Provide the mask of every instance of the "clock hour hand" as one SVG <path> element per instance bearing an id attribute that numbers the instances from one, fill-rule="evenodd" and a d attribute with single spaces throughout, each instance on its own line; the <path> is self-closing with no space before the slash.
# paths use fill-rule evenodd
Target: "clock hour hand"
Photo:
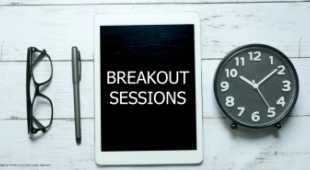
<path id="1" fill-rule="evenodd" d="M 264 78 L 258 83 L 257 82 L 257 86 L 259 86 L 261 84 L 270 77 L 276 72 L 277 72 L 278 69 L 276 69 L 274 70 Z"/>
<path id="2" fill-rule="evenodd" d="M 242 76 L 239 76 L 241 80 L 242 80 L 250 85 L 254 88 L 254 84 L 249 80 Z"/>

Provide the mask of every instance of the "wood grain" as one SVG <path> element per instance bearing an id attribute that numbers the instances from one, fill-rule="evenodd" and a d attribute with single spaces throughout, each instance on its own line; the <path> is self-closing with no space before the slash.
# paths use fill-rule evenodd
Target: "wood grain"
<path id="1" fill-rule="evenodd" d="M 201 20 L 202 54 L 202 59 L 222 58 L 230 51 L 239 46 L 251 43 L 261 43 L 270 45 L 282 51 L 289 57 L 310 57 L 310 23 L 307 18 L 310 14 L 310 3 L 278 3 L 272 4 L 260 3 L 248 4 L 178 4 L 174 5 L 170 4 L 166 5 L 107 5 L 53 6 L 8 6 L 0 7 L 0 21 L 6 24 L 1 24 L 0 41 L 0 61 L 25 61 L 27 48 L 30 46 L 35 46 L 40 49 L 45 48 L 50 55 L 55 60 L 70 60 L 71 55 L 70 50 L 72 46 L 79 46 L 83 60 L 93 60 L 93 19 L 96 13 L 154 12 L 195 11 L 199 13 Z"/>
<path id="2" fill-rule="evenodd" d="M 237 130 L 231 130 L 226 119 L 203 119 L 203 125 L 204 147 L 204 159 L 202 164 L 198 165 L 186 165 L 182 166 L 178 165 L 170 166 L 116 166 L 100 167 L 106 169 L 165 169 L 176 170 L 199 169 L 251 169 L 258 170 L 262 169 L 266 170 L 283 169 L 307 169 L 309 165 L 310 151 L 309 142 L 310 138 L 309 135 L 305 135 L 303 129 L 310 129 L 310 117 L 290 117 L 284 124 L 282 129 L 269 128 L 261 130 L 253 130 L 245 129 L 241 127 Z M 3 164 L 50 164 L 51 166 L 45 169 L 94 169 L 99 167 L 94 162 L 94 119 L 82 120 L 82 141 L 81 145 L 76 145 L 75 140 L 74 121 L 68 120 L 55 120 L 50 130 L 43 134 L 41 133 L 34 135 L 30 138 L 27 133 L 26 124 L 26 120 L 0 120 L 1 127 L 14 127 L 14 131 L 0 128 L 0 133 L 5 137 L 0 140 L 0 166 Z M 41 167 L 28 167 L 28 169 L 44 169 Z M 25 167 L 18 167 L 18 169 L 25 169 Z M 12 167 L 7 167 L 6 169 L 12 169 Z M 303 136 L 302 140 L 299 139 Z"/>

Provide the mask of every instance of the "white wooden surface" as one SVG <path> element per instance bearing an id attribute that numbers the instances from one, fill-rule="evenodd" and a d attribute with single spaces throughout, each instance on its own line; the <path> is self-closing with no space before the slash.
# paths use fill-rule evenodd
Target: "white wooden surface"
<path id="1" fill-rule="evenodd" d="M 8 0 L 2 0 L 0 3 L 2 5 L 10 6 L 31 5 L 63 5 L 75 5 L 96 4 L 96 5 L 103 4 L 107 5 L 116 4 L 208 4 L 229 3 L 265 3 L 286 2 L 306 2 L 310 0 L 103 0 L 87 0 L 89 1 L 82 0 L 78 1 L 74 0 L 68 0 L 64 1 L 60 0 L 47 0 L 43 1 L 37 0 L 14 0 L 16 1 Z"/>
<path id="2" fill-rule="evenodd" d="M 178 0 L 174 1 L 152 0 L 133 0 L 101 1 L 97 0 L 85 1 L 29 1 L 21 0 L 17 1 L 3 0 L 0 4 L 0 132 L 0 169 L 150 169 L 226 169 L 309 169 L 310 165 L 310 88 L 309 74 L 310 70 L 310 3 L 306 2 L 280 1 L 255 1 L 245 0 L 241 1 L 229 0 L 216 1 L 212 0 Z M 204 161 L 201 165 L 171 166 L 120 166 L 98 167 L 94 161 L 94 131 L 93 86 L 93 18 L 96 13 L 139 12 L 160 12 L 162 11 L 197 11 L 201 18 L 202 33 L 203 113 L 204 151 Z M 230 121 L 220 114 L 215 105 L 212 94 L 212 82 L 215 69 L 222 58 L 231 50 L 237 47 L 249 43 L 264 43 L 278 48 L 290 57 L 298 72 L 300 81 L 300 95 L 294 110 L 284 122 L 281 130 L 270 128 L 259 130 L 246 129 L 241 127 L 237 130 L 230 130 Z M 34 46 L 40 49 L 45 48 L 52 58 L 54 69 L 54 76 L 52 82 L 44 92 L 54 102 L 54 119 L 52 127 L 47 133 L 28 137 L 26 125 L 26 96 L 25 92 L 26 68 L 26 54 L 28 46 Z M 81 86 L 82 132 L 82 144 L 78 146 L 75 142 L 72 84 L 71 73 L 71 46 L 78 46 L 81 52 L 83 72 Z M 50 164 L 50 167 L 41 167 L 25 166 L 29 164 Z M 13 167 L 14 164 L 21 164 L 17 167 Z"/>

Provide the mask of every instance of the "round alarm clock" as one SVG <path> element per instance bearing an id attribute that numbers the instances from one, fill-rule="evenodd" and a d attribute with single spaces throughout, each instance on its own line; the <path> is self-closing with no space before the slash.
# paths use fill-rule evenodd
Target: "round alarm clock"
<path id="1" fill-rule="evenodd" d="M 280 121 L 287 116 L 294 106 L 298 97 L 299 85 L 297 72 L 288 57 L 280 51 L 270 46 L 261 44 L 250 44 L 248 45 L 242 46 L 230 52 L 220 63 L 216 71 L 214 79 L 214 94 L 216 102 L 221 112 L 231 120 L 232 120 L 231 128 L 234 129 L 239 125 L 250 128 L 264 128 L 273 125 L 279 129 L 281 128 Z"/>

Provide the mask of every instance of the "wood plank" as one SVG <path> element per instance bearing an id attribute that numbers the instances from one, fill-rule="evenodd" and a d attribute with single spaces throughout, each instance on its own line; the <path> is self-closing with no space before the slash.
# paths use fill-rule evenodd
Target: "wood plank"
<path id="1" fill-rule="evenodd" d="M 0 87 L 0 119 L 26 119 L 26 97 L 25 86 L 26 74 L 25 76 L 26 62 L 0 62 L 0 76 L 3 80 Z M 53 101 L 54 107 L 54 119 L 69 118 L 74 118 L 73 101 L 72 72 L 71 74 L 71 62 L 67 61 L 65 62 L 53 62 L 54 70 L 54 75 L 51 84 L 42 92 L 45 94 Z M 203 60 L 202 65 L 203 113 L 204 118 L 223 118 L 223 116 L 216 107 L 213 97 L 213 77 L 220 60 Z M 299 97 L 294 109 L 289 116 L 310 116 L 310 106 L 308 103 L 310 100 L 310 90 L 306 87 L 310 87 L 309 72 L 310 58 L 293 58 L 291 60 L 295 66 L 299 75 L 300 87 Z M 94 118 L 93 99 L 93 62 L 89 61 L 82 63 L 82 78 L 80 90 L 81 92 L 81 114 L 82 118 Z"/>
<path id="2" fill-rule="evenodd" d="M 30 46 L 35 46 L 40 49 L 45 48 L 54 60 L 70 60 L 72 46 L 79 46 L 83 60 L 93 60 L 93 17 L 98 13 L 150 12 L 196 11 L 200 14 L 201 19 L 202 55 L 202 59 L 217 58 L 222 58 L 230 51 L 239 46 L 251 43 L 261 43 L 270 45 L 279 49 L 290 57 L 310 57 L 310 24 L 305 16 L 310 16 L 310 3 L 249 3 L 245 4 L 209 4 L 145 5 L 76 5 L 34 6 L 2 6 L 0 12 L 0 21 L 6 24 L 1 24 L 0 41 L 0 61 L 25 61 L 27 48 Z"/>
<path id="3" fill-rule="evenodd" d="M 56 0 L 54 1 L 50 0 L 42 2 L 43 1 L 35 0 L 30 1 L 24 0 L 13 1 L 11 0 L 1 0 L 0 5 L 20 6 L 31 5 L 61 5 L 65 4 L 76 5 L 93 4 L 100 5 L 121 4 L 119 5 L 126 4 L 205 4 L 232 3 L 269 3 L 290 2 L 305 2 L 308 0 L 271 0 L 273 1 L 267 0 L 107 0 L 103 1 L 99 0 L 91 0 L 87 1 L 85 0 L 81 1 L 67 0 L 66 1 Z"/>
<path id="4" fill-rule="evenodd" d="M 258 130 L 253 130 L 241 128 L 237 130 L 231 130 L 225 119 L 204 119 L 203 124 L 204 148 L 204 161 L 201 165 L 167 166 L 109 166 L 103 168 L 107 169 L 157 169 L 181 170 L 190 169 L 262 169 L 266 170 L 281 169 L 307 169 L 309 165 L 310 152 L 309 135 L 305 135 L 310 127 L 310 117 L 290 117 L 284 124 L 281 130 L 270 128 Z M 30 138 L 27 133 L 26 124 L 26 120 L 0 120 L 0 134 L 7 137 L 0 139 L 0 166 L 10 164 L 51 164 L 46 169 L 92 169 L 99 168 L 94 161 L 94 119 L 82 120 L 82 141 L 81 145 L 76 145 L 75 138 L 74 121 L 68 120 L 55 120 L 50 130 L 43 134 L 39 133 Z M 43 167 L 32 167 L 29 169 L 44 169 Z M 26 169 L 21 166 L 13 169 Z M 11 169 L 14 167 L 7 167 L 3 169 Z M 299 137 L 303 137 L 302 141 Z"/>

